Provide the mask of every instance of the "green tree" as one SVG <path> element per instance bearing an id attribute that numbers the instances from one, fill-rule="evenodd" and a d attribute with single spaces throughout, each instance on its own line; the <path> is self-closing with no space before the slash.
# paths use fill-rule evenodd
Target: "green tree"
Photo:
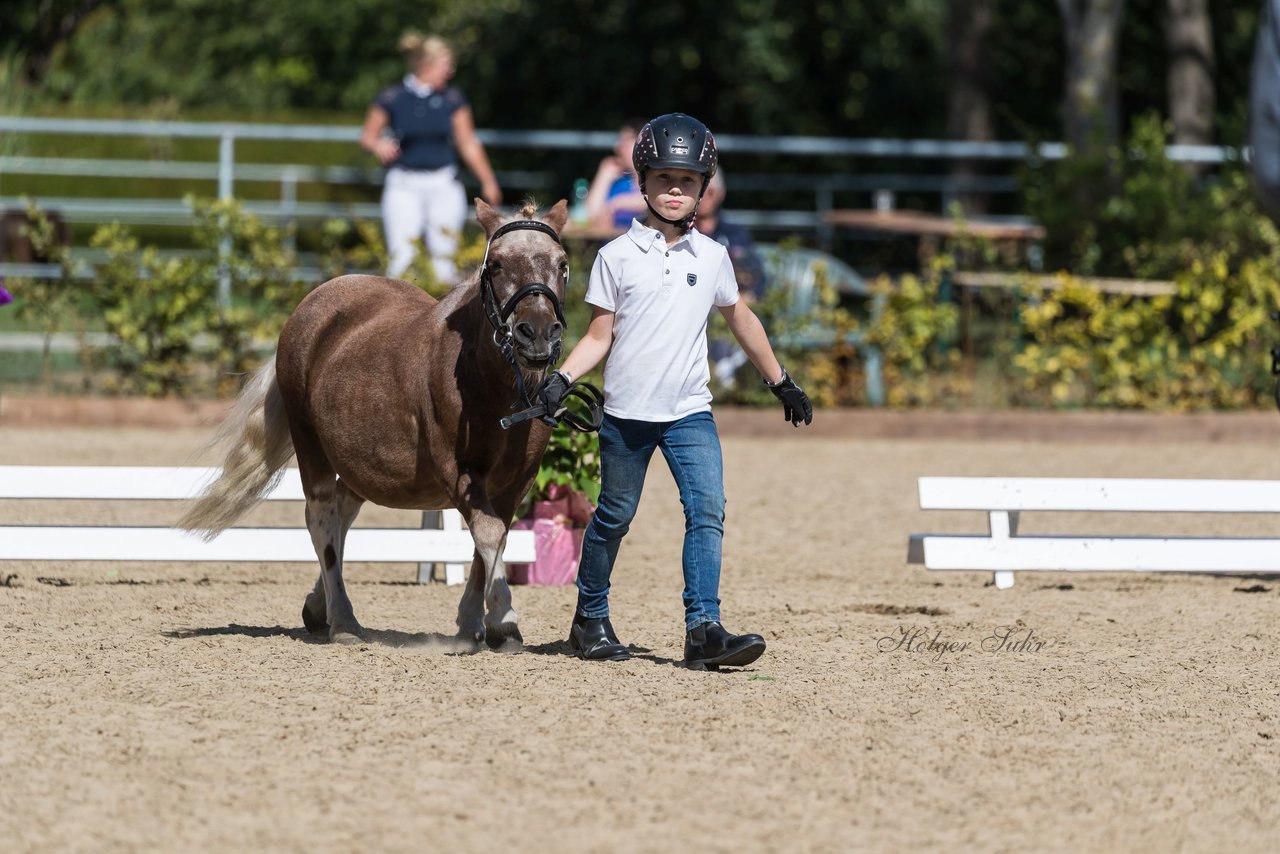
<path id="1" fill-rule="evenodd" d="M 287 107 L 306 109 L 359 109 L 404 68 L 394 46 L 403 28 L 425 25 L 443 3 L 395 0 L 349 3 L 331 3 L 303 0 L 282 4 L 264 4 L 247 0 L 117 0 L 85 18 L 57 52 L 43 83 L 52 96 L 79 104 L 150 104 L 171 100 L 181 108 L 214 107 L 262 111 Z"/>

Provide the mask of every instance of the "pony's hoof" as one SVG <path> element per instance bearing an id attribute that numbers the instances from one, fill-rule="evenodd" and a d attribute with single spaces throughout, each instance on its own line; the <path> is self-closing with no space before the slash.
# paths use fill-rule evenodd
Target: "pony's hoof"
<path id="1" fill-rule="evenodd" d="M 484 639 L 490 649 L 506 653 L 518 653 L 523 651 L 523 639 L 518 627 L 513 624 L 505 624 L 495 627 L 486 627 Z"/>
<path id="2" fill-rule="evenodd" d="M 302 618 L 307 631 L 314 634 L 329 630 L 329 626 L 326 620 L 314 616 L 304 603 L 302 611 Z"/>
<path id="3" fill-rule="evenodd" d="M 347 629 L 340 629 L 330 628 L 330 643 L 344 645 L 356 645 L 366 643 L 366 639 L 363 636 L 363 628 L 357 626 Z"/>

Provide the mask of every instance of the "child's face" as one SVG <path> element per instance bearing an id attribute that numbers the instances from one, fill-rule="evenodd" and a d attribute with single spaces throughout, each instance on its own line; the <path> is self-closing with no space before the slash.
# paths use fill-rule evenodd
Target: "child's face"
<path id="1" fill-rule="evenodd" d="M 692 213 L 702 187 L 704 175 L 691 170 L 672 168 L 659 168 L 649 171 L 646 177 L 646 190 L 652 205 L 665 217 L 672 219 L 681 219 Z"/>

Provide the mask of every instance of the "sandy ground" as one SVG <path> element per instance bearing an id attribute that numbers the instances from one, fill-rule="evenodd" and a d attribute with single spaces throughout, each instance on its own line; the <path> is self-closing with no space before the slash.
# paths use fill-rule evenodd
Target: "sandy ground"
<path id="1" fill-rule="evenodd" d="M 639 655 L 625 664 L 588 664 L 571 657 L 564 641 L 576 592 L 570 587 L 516 587 L 527 652 L 452 654 L 440 638 L 452 631 L 459 588 L 412 585 L 412 566 L 353 566 L 348 575 L 352 599 L 372 641 L 352 648 L 320 644 L 302 629 L 298 610 L 316 575 L 313 566 L 86 564 L 0 564 L 0 634 L 0 838 L 6 851 L 344 850 L 820 851 L 983 850 L 1275 851 L 1280 843 L 1280 580 L 1199 575 L 1021 575 L 1015 589 L 997 592 L 982 573 L 932 573 L 904 561 L 909 532 L 985 530 L 980 513 L 923 513 L 916 508 L 915 477 L 940 474 L 1081 475 L 1280 478 L 1280 454 L 1262 441 L 1216 441 L 1212 431 L 1172 440 L 894 439 L 743 431 L 724 437 L 729 505 L 722 592 L 727 626 L 764 633 L 770 649 L 752 668 L 701 674 L 681 669 L 680 508 L 660 461 L 614 576 L 614 624 Z M 101 429 L 0 426 L 0 463 L 168 464 L 186 462 L 203 429 Z M 1276 533 L 1274 520 L 1243 517 L 1027 516 L 1022 530 L 1067 532 Z M 0 502 L 0 518 L 13 522 L 172 519 L 173 507 Z M 895 641 L 919 628 L 925 637 L 969 646 L 947 653 L 905 651 Z M 1003 626 L 1044 646 L 993 653 L 982 644 Z"/>

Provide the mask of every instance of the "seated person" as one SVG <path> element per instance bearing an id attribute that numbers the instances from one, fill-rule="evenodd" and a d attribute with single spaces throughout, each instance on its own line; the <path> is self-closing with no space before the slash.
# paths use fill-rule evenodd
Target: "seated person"
<path id="1" fill-rule="evenodd" d="M 698 231 L 725 246 L 734 269 L 741 298 L 751 304 L 763 296 L 766 285 L 766 273 L 749 232 L 745 227 L 732 222 L 722 215 L 721 210 L 726 194 L 723 168 L 713 176 L 698 208 L 695 225 Z M 733 387 L 736 370 L 749 361 L 746 355 L 733 341 L 713 340 L 709 342 L 709 356 L 713 363 L 717 380 L 726 387 Z"/>
<path id="2" fill-rule="evenodd" d="M 586 205 L 590 221 L 593 226 L 608 229 L 628 229 L 634 217 L 641 216 L 647 212 L 647 207 L 639 188 L 632 160 L 632 153 L 637 135 L 641 127 L 645 124 L 645 120 L 628 120 L 620 129 L 613 153 L 602 160 L 588 190 Z"/>
<path id="3" fill-rule="evenodd" d="M 750 300 L 757 300 L 763 296 L 766 282 L 766 276 L 763 264 L 757 253 L 749 230 L 721 215 L 721 207 L 726 196 L 723 170 L 721 167 L 711 179 L 697 212 L 695 226 L 699 232 L 717 241 L 727 248 L 735 272 L 740 294 Z"/>

